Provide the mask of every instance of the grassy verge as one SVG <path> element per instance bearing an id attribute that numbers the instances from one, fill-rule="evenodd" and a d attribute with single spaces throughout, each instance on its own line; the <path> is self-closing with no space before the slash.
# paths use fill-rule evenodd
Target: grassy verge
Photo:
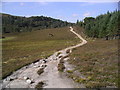
<path id="1" fill-rule="evenodd" d="M 70 54 L 70 58 L 69 63 L 75 66 L 75 68 L 74 71 L 70 71 L 67 72 L 72 73 L 71 76 L 70 77 L 75 79 L 76 82 L 83 83 L 85 84 L 87 88 L 97 88 L 111 86 L 118 87 L 118 54 L 117 50 L 118 50 L 117 46 L 118 42 L 117 40 L 110 40 L 108 41 L 100 39 L 89 39 L 87 44 L 83 46 L 78 48 L 71 53 L 73 54 Z M 87 78 L 83 78 L 79 77 L 79 74 L 74 74 L 73 73 L 75 71 L 77 71 L 86 77 Z"/>
<path id="2" fill-rule="evenodd" d="M 25 65 L 29 64 L 39 59 L 48 57 L 49 56 L 55 52 L 61 49 L 63 49 L 67 47 L 75 44 L 78 43 L 79 39 L 75 38 L 75 36 L 74 34 L 70 32 L 68 27 L 66 27 L 62 28 L 50 29 L 34 31 L 33 32 L 15 33 L 7 34 L 3 35 L 5 38 L 3 41 L 2 46 L 2 58 L 3 62 L 2 63 L 3 65 L 2 70 L 3 68 L 2 75 L 3 73 L 3 78 L 10 74 L 16 70 L 24 66 Z M 15 37 L 13 38 L 8 40 L 8 39 L 7 38 L 12 37 Z M 54 36 L 50 36 L 51 33 Z"/>

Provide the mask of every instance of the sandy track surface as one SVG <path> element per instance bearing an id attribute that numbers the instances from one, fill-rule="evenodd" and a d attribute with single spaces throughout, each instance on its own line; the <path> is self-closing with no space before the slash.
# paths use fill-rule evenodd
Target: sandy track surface
<path id="1" fill-rule="evenodd" d="M 78 34 L 75 31 L 74 32 L 72 27 L 70 27 L 70 31 L 79 37 L 81 41 L 82 39 L 82 42 L 74 46 L 69 47 L 54 53 L 54 54 L 49 57 L 46 59 L 42 59 L 36 62 L 29 65 L 25 66 L 22 68 L 18 70 L 11 75 L 6 78 L 3 80 L 3 84 L 2 87 L 5 88 L 35 88 L 35 87 L 39 82 L 43 81 L 45 83 L 43 87 L 44 88 L 79 88 L 77 87 L 83 88 L 83 86 L 74 82 L 72 79 L 66 77 L 64 73 L 60 73 L 57 68 L 58 64 L 61 59 L 62 58 L 68 55 L 70 53 L 66 53 L 67 49 L 68 51 L 69 49 L 71 54 L 73 48 L 76 48 L 83 45 L 87 43 L 88 42 L 84 39 Z M 44 68 L 44 72 L 40 75 L 37 74 L 37 72 L 40 68 Z M 60 53 L 59 55 L 57 54 Z"/>

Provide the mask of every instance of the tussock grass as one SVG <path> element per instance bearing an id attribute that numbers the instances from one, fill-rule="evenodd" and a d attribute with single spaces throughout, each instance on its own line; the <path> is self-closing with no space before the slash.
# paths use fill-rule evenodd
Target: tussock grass
<path id="1" fill-rule="evenodd" d="M 3 40 L 3 45 L 2 43 L 3 48 L 2 53 L 3 67 L 2 75 L 3 73 L 3 78 L 10 74 L 16 70 L 20 68 L 37 60 L 43 58 L 45 58 L 51 55 L 58 50 L 63 49 L 74 44 L 78 43 L 79 39 L 76 39 L 74 34 L 70 32 L 68 27 L 63 27 L 65 28 L 48 29 L 44 30 L 40 30 L 31 32 L 17 33 L 13 33 L 5 34 L 6 39 L 10 37 L 14 37 L 14 38 L 7 40 Z M 49 36 L 50 33 L 54 35 L 53 37 Z"/>

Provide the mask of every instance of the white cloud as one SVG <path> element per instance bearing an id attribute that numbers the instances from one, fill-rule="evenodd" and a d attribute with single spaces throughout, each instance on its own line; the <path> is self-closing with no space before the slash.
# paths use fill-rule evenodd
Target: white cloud
<path id="1" fill-rule="evenodd" d="M 76 14 L 72 14 L 73 17 L 78 17 L 80 15 Z"/>
<path id="2" fill-rule="evenodd" d="M 85 17 L 86 17 L 90 16 L 90 12 L 87 12 L 82 15 Z"/>

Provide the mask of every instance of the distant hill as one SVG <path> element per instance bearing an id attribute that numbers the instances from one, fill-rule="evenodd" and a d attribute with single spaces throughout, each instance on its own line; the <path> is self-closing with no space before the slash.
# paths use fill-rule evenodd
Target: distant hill
<path id="1" fill-rule="evenodd" d="M 73 23 L 68 23 L 70 22 L 60 20 L 58 19 L 54 19 L 50 17 L 40 16 L 24 17 L 19 16 L 15 16 L 7 14 L 3 14 L 2 12 L 2 29 L 3 27 L 2 32 L 4 33 L 19 32 L 25 32 L 35 30 L 37 30 L 49 28 L 55 28 L 62 27 L 70 25 L 73 25 Z"/>

